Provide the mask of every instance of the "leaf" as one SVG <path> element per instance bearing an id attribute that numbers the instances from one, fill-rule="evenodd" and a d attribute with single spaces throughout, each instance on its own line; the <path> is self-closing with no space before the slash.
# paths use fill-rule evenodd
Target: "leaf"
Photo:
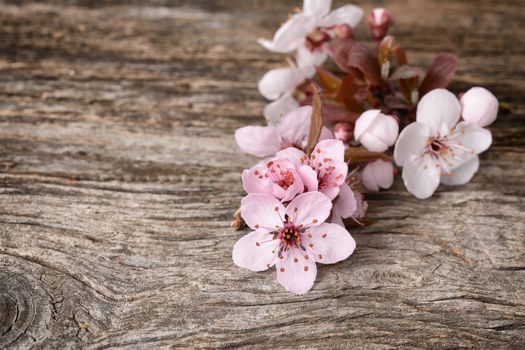
<path id="1" fill-rule="evenodd" d="M 306 153 L 309 157 L 318 142 L 321 132 L 323 124 L 322 108 L 319 88 L 314 84 L 312 84 L 313 96 L 312 103 L 313 111 L 312 111 L 310 127 L 307 145 L 306 148 Z"/>
<path id="2" fill-rule="evenodd" d="M 350 161 L 354 163 L 366 162 L 373 161 L 379 159 L 390 161 L 392 160 L 392 157 L 384 153 L 373 152 L 369 151 L 362 147 L 350 147 L 345 150 L 345 161 Z"/>
<path id="3" fill-rule="evenodd" d="M 324 90 L 327 95 L 333 95 L 337 93 L 341 87 L 342 83 L 341 79 L 330 72 L 322 68 L 318 67 L 317 69 L 317 75 L 322 86 Z"/>
<path id="4" fill-rule="evenodd" d="M 362 44 L 355 44 L 352 48 L 348 57 L 348 65 L 355 68 L 359 69 L 368 80 L 374 85 L 380 85 L 382 81 L 381 79 L 380 68 L 377 59 L 367 46 Z"/>
<path id="5" fill-rule="evenodd" d="M 333 38 L 326 47 L 328 54 L 341 70 L 347 72 L 352 69 L 348 64 L 348 58 L 352 48 L 355 44 L 353 38 Z"/>
<path id="6" fill-rule="evenodd" d="M 396 80 L 413 78 L 418 77 L 424 74 L 424 72 L 421 68 L 413 66 L 407 65 L 406 64 L 398 67 L 395 70 L 389 77 L 388 79 L 391 80 Z"/>
<path id="7" fill-rule="evenodd" d="M 426 76 L 421 85 L 419 89 L 419 96 L 422 97 L 427 93 L 432 90 L 439 88 L 445 88 L 449 85 L 452 80 L 457 68 L 458 61 L 456 56 L 452 54 L 440 54 L 435 58 L 427 72 Z"/>

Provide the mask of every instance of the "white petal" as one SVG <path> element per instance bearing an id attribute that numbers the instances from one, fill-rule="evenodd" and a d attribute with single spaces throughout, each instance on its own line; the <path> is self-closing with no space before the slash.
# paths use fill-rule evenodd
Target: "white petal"
<path id="1" fill-rule="evenodd" d="M 418 198 L 422 199 L 429 198 L 434 193 L 438 186 L 440 181 L 440 168 L 430 155 L 425 155 L 420 157 L 412 156 L 405 162 L 402 175 L 407 190 Z"/>
<path id="2" fill-rule="evenodd" d="M 444 132 L 453 128 L 458 122 L 461 112 L 461 106 L 456 96 L 447 90 L 443 89 L 435 89 L 426 94 L 419 103 L 417 109 L 417 116 L 416 121 L 429 126 L 432 128 L 433 133 L 440 132 Z"/>
<path id="3" fill-rule="evenodd" d="M 296 59 L 297 67 L 303 69 L 310 69 L 304 72 L 307 77 L 312 77 L 315 73 L 315 67 L 322 65 L 326 60 L 328 56 L 327 54 L 320 50 L 311 51 L 303 45 L 304 46 L 300 46 L 297 52 Z"/>
<path id="4" fill-rule="evenodd" d="M 303 7 L 303 11 L 305 15 L 310 16 L 314 16 L 320 18 L 324 16 L 330 12 L 332 0 L 304 0 Z"/>
<path id="5" fill-rule="evenodd" d="M 292 93 L 297 85 L 304 79 L 303 73 L 299 70 L 295 68 L 279 68 L 271 70 L 266 73 L 259 82 L 258 85 L 259 92 L 266 98 L 270 100 L 276 100 L 284 94 L 287 93 Z"/>
<path id="6" fill-rule="evenodd" d="M 363 171 L 362 176 L 363 184 L 368 190 L 377 192 L 381 189 L 387 189 L 391 187 L 393 183 L 394 177 L 394 169 L 391 162 L 382 160 L 377 160 L 366 165 Z"/>
<path id="7" fill-rule="evenodd" d="M 276 126 L 280 124 L 282 120 L 287 114 L 296 109 L 300 106 L 298 102 L 293 97 L 291 93 L 287 93 L 280 98 L 269 104 L 265 107 L 263 112 L 268 124 Z"/>
<path id="8" fill-rule="evenodd" d="M 471 124 L 464 122 L 460 122 L 456 128 L 455 133 L 459 133 L 455 138 L 454 136 L 453 141 L 460 142 L 462 146 L 467 148 L 478 154 L 487 150 L 490 146 L 492 142 L 492 136 L 490 131 L 479 126 Z"/>
<path id="9" fill-rule="evenodd" d="M 356 122 L 354 132 L 355 139 L 358 140 L 362 135 L 365 132 L 375 119 L 381 112 L 380 110 L 376 109 L 374 110 L 370 110 L 366 111 L 360 115 Z"/>
<path id="10" fill-rule="evenodd" d="M 499 107 L 499 104 L 497 99 L 491 92 L 484 88 L 480 87 L 474 87 L 469 90 L 461 97 L 462 111 L 462 116 L 465 121 L 469 123 L 478 125 L 483 127 L 489 125 L 496 120 Z"/>
<path id="11" fill-rule="evenodd" d="M 279 53 L 287 53 L 297 49 L 303 43 L 304 39 L 316 26 L 314 18 L 300 14 L 296 14 L 285 23 L 275 34 L 272 41 L 264 39 L 259 39 L 258 42 L 268 50 Z"/>
<path id="12" fill-rule="evenodd" d="M 462 185 L 468 183 L 477 171 L 479 168 L 479 157 L 475 154 L 471 159 L 464 163 L 460 166 L 453 169 L 452 176 L 445 174 L 441 177 L 441 183 L 448 185 Z"/>
<path id="13" fill-rule="evenodd" d="M 280 135 L 285 145 L 290 147 L 290 146 L 302 148 L 306 146 L 307 139 L 309 132 L 311 122 L 312 108 L 311 106 L 303 106 L 287 114 L 283 119 L 281 123 L 278 127 Z"/>
<path id="14" fill-rule="evenodd" d="M 363 16 L 363 11 L 360 7 L 353 5 L 345 5 L 331 12 L 325 17 L 322 19 L 321 24 L 322 27 L 328 27 L 333 26 L 339 24 L 346 24 L 353 28 L 355 28 L 361 20 Z"/>
<path id="15" fill-rule="evenodd" d="M 402 166 L 408 158 L 412 155 L 420 154 L 422 150 L 426 147 L 428 141 L 431 135 L 432 130 L 429 126 L 416 122 L 405 127 L 400 134 L 396 143 L 394 151 L 394 158 L 397 165 Z"/>
<path id="16" fill-rule="evenodd" d="M 236 130 L 235 134 L 235 138 L 238 145 L 244 152 L 260 157 L 264 157 L 272 155 L 280 149 L 281 142 L 277 127 L 271 126 L 264 127 L 260 126 L 246 126 Z"/>

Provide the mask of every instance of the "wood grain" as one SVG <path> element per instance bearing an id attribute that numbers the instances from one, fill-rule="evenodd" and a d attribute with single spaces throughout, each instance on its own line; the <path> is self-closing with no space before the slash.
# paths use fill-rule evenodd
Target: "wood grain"
<path id="1" fill-rule="evenodd" d="M 387 4 L 396 17 L 394 32 L 414 64 L 428 65 L 436 53 L 449 51 L 460 55 L 460 66 L 452 89 L 457 92 L 479 84 L 491 89 L 507 107 L 492 127 L 494 146 L 482 156 L 481 169 L 470 184 L 455 188 L 441 188 L 431 200 L 421 201 L 407 194 L 399 178 L 391 191 L 368 196 L 373 224 L 354 234 L 358 247 L 354 255 L 342 264 L 321 267 L 313 290 L 301 297 L 287 293 L 274 279 L 275 272 L 253 273 L 235 267 L 231 259 L 232 244 L 247 231 L 235 232 L 228 225 L 243 193 L 239 173 L 256 160 L 239 152 L 232 137 L 236 127 L 264 122 L 261 115 L 265 102 L 256 91 L 256 82 L 268 68 L 280 66 L 283 58 L 259 48 L 255 39 L 270 36 L 289 10 L 301 1 L 254 0 L 184 1 L 64 1 L 5 1 L 0 8 L 0 349 L 110 348 L 327 348 L 524 349 L 525 343 L 525 109 L 524 104 L 525 12 L 521 1 L 408 0 L 362 2 L 366 9 Z M 363 25 L 355 35 L 366 37 Z"/>

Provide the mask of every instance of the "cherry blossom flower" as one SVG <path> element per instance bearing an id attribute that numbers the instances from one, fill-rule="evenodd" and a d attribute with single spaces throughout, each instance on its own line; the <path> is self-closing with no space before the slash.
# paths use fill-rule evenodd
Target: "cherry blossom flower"
<path id="1" fill-rule="evenodd" d="M 365 188 L 371 191 L 376 192 L 380 191 L 380 189 L 387 189 L 391 187 L 393 183 L 394 179 L 394 168 L 391 162 L 379 159 L 367 164 L 363 170 L 362 175 L 362 181 Z"/>
<path id="2" fill-rule="evenodd" d="M 348 173 L 348 166 L 344 159 L 344 146 L 341 140 L 327 139 L 319 142 L 315 147 L 312 153 L 309 157 L 302 151 L 296 148 L 288 148 L 277 153 L 277 157 L 290 160 L 299 168 L 305 186 L 308 191 L 319 191 L 326 195 L 329 199 L 333 200 L 339 193 Z"/>
<path id="3" fill-rule="evenodd" d="M 331 222 L 340 226 L 345 227 L 343 219 L 354 218 L 359 221 L 358 213 L 356 213 L 358 209 L 358 199 L 356 196 L 356 194 L 347 183 L 343 183 L 340 187 L 340 191 L 338 197 L 335 199 L 332 211 Z"/>
<path id="4" fill-rule="evenodd" d="M 459 185 L 467 183 L 479 169 L 479 161 L 478 154 L 488 149 L 492 141 L 491 133 L 479 126 L 462 122 L 458 123 L 461 111 L 461 106 L 457 98 L 450 92 L 444 89 L 436 89 L 426 94 L 418 104 L 416 122 L 411 124 L 404 128 L 399 137 L 394 150 L 394 158 L 397 165 L 403 167 L 402 177 L 409 192 L 422 199 L 430 197 L 437 188 L 440 182 L 446 185 Z"/>
<path id="5" fill-rule="evenodd" d="M 491 92 L 484 88 L 480 87 L 473 87 L 464 94 L 462 96 L 460 100 L 462 107 L 462 116 L 465 121 L 471 124 L 474 124 L 483 127 L 490 125 L 496 120 L 499 107 L 499 104 L 497 99 Z"/>
<path id="6" fill-rule="evenodd" d="M 236 130 L 235 137 L 238 146 L 245 152 L 260 157 L 265 157 L 273 155 L 280 150 L 290 147 L 295 147 L 302 150 L 306 147 L 308 135 L 310 127 L 312 110 L 312 106 L 305 106 L 297 109 L 286 115 L 278 126 L 271 125 L 265 126 L 247 126 Z M 332 137 L 331 133 L 327 128 L 323 128 L 320 139 L 327 139 Z"/>
<path id="7" fill-rule="evenodd" d="M 268 194 L 284 202 L 292 200 L 297 195 L 303 193 L 305 187 L 298 170 L 292 162 L 286 159 L 274 158 L 270 160 L 243 171 L 242 176 L 243 187 L 247 193 L 261 193 Z"/>
<path id="8" fill-rule="evenodd" d="M 399 130 L 399 125 L 395 118 L 384 114 L 379 110 L 368 110 L 362 114 L 356 121 L 354 133 L 355 139 L 361 143 L 366 148 L 370 151 L 377 152 L 383 152 L 385 151 L 396 142 Z"/>
<path id="9" fill-rule="evenodd" d="M 353 28 L 359 23 L 363 15 L 363 10 L 355 5 L 346 5 L 330 12 L 332 0 L 304 0 L 302 12 L 294 14 L 274 35 L 273 40 L 259 39 L 259 43 L 267 49 L 274 52 L 281 53 L 288 53 L 303 47 L 308 48 L 310 54 L 315 57 L 312 60 L 321 64 L 327 59 L 327 54 L 322 51 L 322 47 L 324 43 L 330 40 L 331 36 L 330 30 L 337 25 L 345 24 Z"/>
<path id="10" fill-rule="evenodd" d="M 352 254 L 355 248 L 355 242 L 347 230 L 335 224 L 325 223 L 332 206 L 331 201 L 324 195 L 319 192 L 308 192 L 295 197 L 285 208 L 280 201 L 266 194 L 250 194 L 241 201 L 241 215 L 248 226 L 254 230 L 237 241 L 234 246 L 232 255 L 234 263 L 238 266 L 255 272 L 266 270 L 275 265 L 277 272 L 277 281 L 289 291 L 296 294 L 303 294 L 312 288 L 317 272 L 316 263 L 331 264 L 344 260 Z"/>

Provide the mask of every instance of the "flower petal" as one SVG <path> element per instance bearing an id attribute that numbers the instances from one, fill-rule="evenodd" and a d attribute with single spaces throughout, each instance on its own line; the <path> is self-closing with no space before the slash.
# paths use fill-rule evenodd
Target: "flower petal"
<path id="1" fill-rule="evenodd" d="M 340 187 L 340 191 L 339 196 L 336 201 L 334 205 L 334 210 L 337 209 L 338 214 L 343 218 L 348 218 L 352 216 L 355 212 L 357 208 L 357 202 L 354 194 L 352 190 L 348 184 L 344 183 Z"/>
<path id="2" fill-rule="evenodd" d="M 317 174 L 311 167 L 307 165 L 303 165 L 298 168 L 298 172 L 300 175 L 303 181 L 304 185 L 308 191 L 317 191 L 318 189 L 318 183 Z"/>
<path id="3" fill-rule="evenodd" d="M 323 161 L 326 157 L 327 160 L 328 158 L 330 163 L 339 162 L 344 162 L 344 158 L 345 148 L 343 142 L 339 140 L 333 139 L 326 139 L 318 142 L 314 149 L 312 153 L 316 158 L 311 158 L 319 161 Z"/>
<path id="4" fill-rule="evenodd" d="M 247 126 L 236 130 L 235 135 L 236 142 L 243 152 L 260 157 L 264 157 L 272 155 L 281 149 L 281 142 L 277 128 L 270 126 L 265 127 L 257 126 Z"/>
<path id="5" fill-rule="evenodd" d="M 277 240 L 272 240 L 272 236 L 269 232 L 254 231 L 239 239 L 235 244 L 233 248 L 232 257 L 235 264 L 240 267 L 248 269 L 252 271 L 263 271 L 274 265 L 276 252 L 275 249 L 280 242 Z"/>
<path id="6" fill-rule="evenodd" d="M 320 192 L 315 191 L 313 192 L 309 192 L 299 195 L 292 200 L 286 208 L 286 212 L 291 219 L 292 222 L 296 225 L 303 225 L 304 227 L 317 226 L 324 222 L 329 216 L 332 204 L 329 198 Z"/>
<path id="7" fill-rule="evenodd" d="M 381 114 L 381 110 L 376 109 L 374 110 L 368 110 L 361 114 L 357 120 L 355 126 L 354 131 L 354 135 L 355 139 L 359 141 L 359 140 L 369 127 L 372 124 L 379 114 Z"/>
<path id="8" fill-rule="evenodd" d="M 259 39 L 258 42 L 264 47 L 272 52 L 283 53 L 287 53 L 297 49 L 303 43 L 304 39 L 308 33 L 315 29 L 315 23 L 313 18 L 300 14 L 296 14 L 283 24 L 275 34 L 272 41 L 264 39 Z"/>
<path id="9" fill-rule="evenodd" d="M 496 97 L 491 92 L 484 88 L 480 87 L 473 87 L 462 96 L 460 101 L 462 105 L 462 116 L 465 121 L 469 123 L 478 125 L 483 127 L 489 125 L 496 120 L 499 107 L 499 103 Z"/>
<path id="10" fill-rule="evenodd" d="M 296 294 L 303 294 L 311 289 L 316 278 L 317 270 L 315 260 L 309 257 L 305 259 L 305 255 L 301 251 L 293 247 L 283 259 L 277 259 L 276 265 L 277 277 L 278 282 L 289 291 Z"/>
<path id="11" fill-rule="evenodd" d="M 479 126 L 471 124 L 464 122 L 460 122 L 457 126 L 455 132 L 460 134 L 454 138 L 452 142 L 456 141 L 461 143 L 461 145 L 469 149 L 478 154 L 487 150 L 490 146 L 492 142 L 492 136 L 490 131 Z"/>
<path id="12" fill-rule="evenodd" d="M 317 263 L 332 264 L 347 259 L 354 251 L 356 246 L 356 242 L 345 228 L 336 224 L 324 223 L 322 225 L 308 229 L 303 236 L 304 244 L 308 252 L 312 254 Z"/>
<path id="13" fill-rule="evenodd" d="M 412 156 L 408 158 L 404 165 L 402 175 L 407 190 L 418 198 L 422 199 L 429 198 L 434 193 L 438 186 L 440 181 L 440 168 L 430 155 L 425 155 L 420 157 L 416 156 Z"/>
<path id="14" fill-rule="evenodd" d="M 319 139 L 319 141 L 321 141 L 329 139 L 334 139 L 334 137 L 333 133 L 330 131 L 331 130 L 325 127 L 322 127 L 321 132 Z"/>
<path id="15" fill-rule="evenodd" d="M 300 106 L 298 102 L 293 97 L 291 93 L 285 93 L 283 96 L 271 103 L 266 106 L 263 113 L 269 125 L 273 125 L 276 126 L 280 124 L 282 120 L 287 114 L 296 109 Z"/>
<path id="16" fill-rule="evenodd" d="M 343 162 L 334 162 L 325 164 L 329 167 L 329 175 L 325 173 L 324 169 L 327 167 L 320 168 L 318 176 L 319 180 L 319 191 L 325 195 L 331 200 L 337 197 L 340 191 L 340 187 L 344 182 L 346 178 L 348 171 L 348 167 L 347 163 Z"/>
<path id="17" fill-rule="evenodd" d="M 408 158 L 412 155 L 420 154 L 421 152 L 426 146 L 433 130 L 427 125 L 415 122 L 405 127 L 400 134 L 396 143 L 394 151 L 394 158 L 397 165 L 402 166 Z"/>
<path id="18" fill-rule="evenodd" d="M 358 25 L 362 18 L 364 13 L 360 7 L 353 5 L 345 5 L 329 13 L 327 16 L 322 19 L 320 26 L 324 27 L 328 27 L 333 26 L 339 24 L 346 24 L 353 28 L 354 28 Z"/>
<path id="19" fill-rule="evenodd" d="M 273 195 L 273 183 L 269 178 L 264 176 L 266 169 L 262 167 L 256 167 L 244 170 L 242 173 L 242 181 L 244 190 L 248 193 L 262 193 L 270 195 Z"/>
<path id="20" fill-rule="evenodd" d="M 426 94 L 419 103 L 417 107 L 417 115 L 416 122 L 431 126 L 433 133 L 434 133 L 452 129 L 458 122 L 461 112 L 461 106 L 455 95 L 445 89 L 435 89 Z"/>
<path id="21" fill-rule="evenodd" d="M 311 106 L 303 106 L 287 114 L 278 127 L 282 139 L 285 145 L 304 148 L 306 145 L 307 139 L 309 132 L 311 120 L 312 108 Z"/>
<path id="22" fill-rule="evenodd" d="M 447 185 L 462 185 L 468 183 L 472 178 L 479 168 L 479 158 L 477 155 L 473 155 L 468 161 L 457 167 L 452 170 L 452 176 L 445 174 L 441 176 L 441 183 Z"/>
<path id="23" fill-rule="evenodd" d="M 303 13 L 308 16 L 314 16 L 320 18 L 326 15 L 330 12 L 332 0 L 304 0 L 303 5 Z"/>
<path id="24" fill-rule="evenodd" d="M 302 151 L 294 147 L 289 147 L 276 153 L 276 156 L 283 159 L 288 159 L 298 167 L 304 164 L 307 158 L 306 159 L 306 154 Z"/>
<path id="25" fill-rule="evenodd" d="M 253 193 L 248 195 L 241 200 L 241 216 L 249 227 L 255 230 L 266 232 L 274 231 L 276 227 L 282 227 L 282 218 L 284 218 L 285 208 L 278 199 L 266 194 L 255 194 Z"/>
<path id="26" fill-rule="evenodd" d="M 267 71 L 258 84 L 259 93 L 269 100 L 276 100 L 286 93 L 292 93 L 297 85 L 305 79 L 305 77 L 300 69 L 290 68 L 278 68 Z"/>
<path id="27" fill-rule="evenodd" d="M 326 61 L 328 54 L 320 50 L 314 50 L 313 52 L 306 47 L 302 46 L 297 49 L 296 59 L 297 67 L 301 69 L 306 69 L 304 72 L 307 77 L 312 77 L 315 73 L 315 67 L 322 65 Z"/>
<path id="28" fill-rule="evenodd" d="M 377 192 L 381 189 L 387 189 L 391 187 L 393 183 L 394 177 L 394 169 L 391 162 L 382 160 L 380 159 L 366 165 L 363 171 L 362 176 L 363 184 L 368 190 Z"/>

